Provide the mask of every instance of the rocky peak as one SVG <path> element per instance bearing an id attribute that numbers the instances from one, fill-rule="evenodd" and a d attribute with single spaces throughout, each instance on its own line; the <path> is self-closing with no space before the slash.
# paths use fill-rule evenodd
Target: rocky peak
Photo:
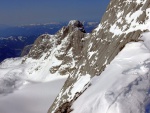
<path id="1" fill-rule="evenodd" d="M 83 25 L 80 21 L 76 20 L 71 20 L 68 25 L 69 26 L 82 27 L 83 27 Z"/>
<path id="2" fill-rule="evenodd" d="M 35 65 L 35 69 L 33 68 L 32 70 L 37 70 L 36 74 L 37 73 L 41 73 L 39 72 L 42 71 L 47 63 L 48 61 L 49 63 L 49 69 L 44 71 L 52 75 L 67 75 L 71 73 L 75 70 L 75 66 L 78 61 L 80 60 L 81 56 L 81 52 L 83 48 L 83 38 L 85 37 L 85 33 L 81 31 L 80 27 L 82 27 L 83 30 L 84 28 L 80 21 L 77 21 L 73 24 L 68 24 L 68 26 L 65 26 L 54 35 L 46 34 L 44 34 L 38 37 L 36 41 L 34 43 L 29 53 L 23 62 L 28 62 L 31 60 L 29 59 L 34 59 L 37 65 L 36 67 Z M 40 61 L 42 63 L 37 63 Z M 30 73 L 32 73 L 31 71 Z M 41 65 L 42 64 L 44 65 Z"/>
<path id="3" fill-rule="evenodd" d="M 67 44 L 65 49 L 71 48 L 72 45 L 74 47 L 72 48 L 76 51 L 80 51 L 82 47 L 82 39 L 84 35 L 85 32 L 83 24 L 79 21 L 75 20 L 73 20 L 69 22 L 68 26 L 65 26 L 54 35 L 44 34 L 38 37 L 36 41 L 34 42 L 33 46 L 30 51 L 28 55 L 28 57 L 33 57 L 31 58 L 37 59 L 41 58 L 43 53 L 45 53 L 49 51 L 51 51 L 52 48 L 62 44 L 63 40 L 66 39 L 65 41 L 69 43 L 67 48 Z M 77 55 L 76 53 L 79 53 L 77 52 L 73 52 Z M 80 44 L 80 48 L 79 50 L 79 46 Z"/>
<path id="4" fill-rule="evenodd" d="M 83 25 L 80 21 L 76 20 L 71 20 L 68 25 L 70 27 L 76 28 L 85 33 L 85 30 Z"/>

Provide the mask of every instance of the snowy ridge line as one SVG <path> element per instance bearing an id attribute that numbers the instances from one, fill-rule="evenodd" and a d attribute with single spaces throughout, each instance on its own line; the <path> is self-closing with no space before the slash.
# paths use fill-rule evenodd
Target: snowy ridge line
<path id="1" fill-rule="evenodd" d="M 73 110 L 71 109 L 70 109 L 73 102 L 84 92 L 87 88 L 91 86 L 90 79 L 90 75 L 86 75 L 84 76 L 79 77 L 81 78 L 77 78 L 78 80 L 79 81 L 75 84 L 70 85 L 64 92 L 64 89 L 62 88 L 59 94 L 56 99 L 57 100 L 61 100 L 61 96 L 63 95 L 67 95 L 68 96 L 67 101 L 63 101 L 65 102 L 60 106 L 56 106 L 59 108 L 54 110 L 56 110 L 56 112 L 61 112 L 61 108 L 62 110 L 64 107 L 64 110 L 66 106 L 67 107 L 69 112 Z M 59 102 L 57 103 L 56 101 L 56 105 L 60 104 Z M 65 85 L 68 81 L 67 82 L 68 78 L 65 83 Z M 71 92 L 71 96 L 70 94 L 69 92 Z M 70 75 L 69 77 L 71 77 Z"/>
<path id="2" fill-rule="evenodd" d="M 77 92 L 74 94 L 74 98 L 69 100 L 71 100 L 71 102 L 67 101 L 69 102 L 65 102 L 62 106 L 59 106 L 59 110 L 58 108 L 56 112 L 61 112 L 60 109 L 62 109 L 66 107 L 66 105 L 68 109 L 67 112 L 71 112 L 75 109 L 71 108 L 71 107 L 74 102 L 80 97 L 80 94 L 81 96 L 83 92 L 84 93 L 88 88 L 89 86 L 90 88 L 91 84 L 90 82 L 86 84 L 82 90 L 83 91 Z M 59 97 L 58 96 L 58 98 L 59 98 Z"/>
<path id="3" fill-rule="evenodd" d="M 71 108 L 75 110 L 70 113 L 124 113 L 131 113 L 129 112 L 138 113 L 148 113 L 149 109 L 150 101 L 149 102 L 150 95 L 150 91 L 149 93 L 150 87 L 150 50 L 145 45 L 146 43 L 150 43 L 150 33 L 143 34 L 144 40 L 144 42 L 133 42 L 126 45 L 125 47 L 106 68 L 104 72 L 102 72 L 101 76 L 96 76 L 91 79 L 91 86 L 74 102 Z"/>

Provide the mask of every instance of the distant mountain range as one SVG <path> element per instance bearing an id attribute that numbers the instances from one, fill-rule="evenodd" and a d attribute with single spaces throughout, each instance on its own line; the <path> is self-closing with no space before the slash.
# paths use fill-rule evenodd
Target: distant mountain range
<path id="1" fill-rule="evenodd" d="M 38 37 L 43 34 L 54 34 L 60 29 L 64 26 L 66 26 L 68 22 L 64 22 L 60 23 L 56 23 L 40 24 L 34 24 L 19 26 L 9 26 L 1 24 L 0 25 L 0 62 L 7 58 L 15 57 L 19 57 L 20 56 L 22 51 L 24 47 L 28 45 L 33 44 L 33 43 L 37 38 Z M 84 25 L 87 32 L 91 32 L 98 24 L 98 22 L 83 22 Z"/>

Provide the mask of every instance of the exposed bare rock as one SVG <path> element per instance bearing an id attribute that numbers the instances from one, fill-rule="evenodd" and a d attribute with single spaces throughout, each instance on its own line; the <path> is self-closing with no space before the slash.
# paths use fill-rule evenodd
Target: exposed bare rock
<path id="1" fill-rule="evenodd" d="M 51 74 L 56 75 L 68 75 L 74 71 L 75 70 L 75 66 L 78 60 L 80 60 L 81 50 L 82 52 L 83 46 L 83 41 L 86 34 L 82 23 L 76 20 L 74 20 L 69 22 L 68 26 L 63 27 L 62 29 L 58 31 L 55 35 L 44 34 L 38 37 L 36 41 L 34 42 L 33 46 L 30 51 L 26 58 L 22 61 L 25 62 L 29 62 L 29 59 L 34 59 L 37 65 L 33 70 L 36 70 L 37 72 L 43 69 L 47 62 L 50 62 L 49 69 L 50 70 L 45 70 Z M 43 64 L 43 66 L 39 63 L 38 65 L 38 61 L 41 61 L 41 64 Z M 31 71 L 30 73 L 32 73 Z"/>
<path id="2" fill-rule="evenodd" d="M 139 41 L 138 37 L 139 38 L 142 32 L 143 32 L 150 29 L 148 24 L 147 23 L 147 22 L 150 18 L 149 12 L 148 8 L 150 8 L 150 1 L 148 0 L 141 0 L 137 1 L 131 0 L 111 0 L 106 12 L 103 17 L 100 24 L 99 25 L 92 33 L 87 36 L 84 37 L 84 44 L 82 50 L 81 48 L 80 56 L 80 60 L 77 61 L 75 68 L 76 68 L 73 73 L 71 73 L 68 79 L 64 85 L 60 93 L 57 97 L 53 104 L 50 108 L 48 112 L 49 113 L 58 113 L 57 110 L 60 113 L 69 113 L 69 109 L 71 105 L 76 93 L 79 92 L 79 93 L 83 92 L 89 82 L 91 78 L 97 75 L 100 75 L 103 70 L 105 69 L 106 65 L 110 63 L 114 58 L 124 47 L 128 42 L 135 41 Z M 75 87 L 78 82 L 83 81 L 82 85 L 79 89 Z"/>

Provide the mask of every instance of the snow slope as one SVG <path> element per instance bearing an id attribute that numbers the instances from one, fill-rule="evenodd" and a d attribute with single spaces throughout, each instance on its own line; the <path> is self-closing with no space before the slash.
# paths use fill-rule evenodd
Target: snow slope
<path id="1" fill-rule="evenodd" d="M 99 76 L 97 76 L 93 77 L 91 81 L 90 80 L 91 85 L 73 104 L 72 109 L 75 109 L 71 112 L 74 113 L 149 113 L 150 111 L 150 58 L 150 31 L 149 33 L 145 33 L 140 37 L 145 41 L 143 42 L 134 42 L 128 43 L 125 47 L 106 68 L 104 72 Z"/>
<path id="2" fill-rule="evenodd" d="M 65 78 L 61 78 L 53 81 L 48 82 L 44 82 L 36 83 L 29 84 L 18 90 L 10 94 L 4 96 L 0 96 L 0 113 L 46 113 L 49 107 L 52 103 L 56 97 L 60 90 L 66 79 L 66 76 Z"/>
<path id="3" fill-rule="evenodd" d="M 30 75 L 28 74 L 28 70 L 35 64 L 34 60 L 29 59 L 31 60 L 29 61 L 31 62 L 22 64 L 22 60 L 25 58 L 17 58 L 13 59 L 6 59 L 5 62 L 4 60 L 0 66 L 0 113 L 46 113 L 48 109 L 49 106 L 51 105 L 58 94 L 63 85 L 67 78 L 67 76 L 56 76 L 52 77 L 49 72 L 45 75 L 50 79 L 42 79 L 40 73 L 35 76 Z M 44 68 L 46 69 L 49 68 L 48 66 Z"/>

